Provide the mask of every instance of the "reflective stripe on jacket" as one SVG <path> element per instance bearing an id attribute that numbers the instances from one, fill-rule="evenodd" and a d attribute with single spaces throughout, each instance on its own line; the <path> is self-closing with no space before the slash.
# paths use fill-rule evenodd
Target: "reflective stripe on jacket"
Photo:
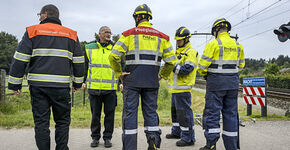
<path id="1" fill-rule="evenodd" d="M 198 52 L 193 49 L 192 48 L 190 42 L 183 47 L 176 50 L 176 56 L 181 56 L 181 57 L 177 62 L 175 66 L 176 66 L 175 72 L 171 72 L 169 79 L 169 92 L 173 93 L 190 92 L 195 82 L 196 73 L 197 69 L 198 61 Z M 183 75 L 179 74 L 180 68 L 185 65 L 189 65 L 194 68 L 189 74 Z"/>
<path id="2" fill-rule="evenodd" d="M 56 18 L 47 18 L 39 24 L 27 27 L 23 38 L 19 44 L 17 50 L 14 55 L 10 69 L 8 81 L 9 83 L 8 88 L 14 90 L 21 89 L 22 81 L 25 71 L 26 66 L 29 62 L 28 73 L 27 77 L 29 85 L 37 86 L 52 87 L 69 87 L 69 83 L 73 80 L 73 86 L 76 88 L 80 88 L 83 80 L 84 58 L 77 36 L 77 32 L 65 27 L 61 26 L 60 20 Z"/>
<path id="3" fill-rule="evenodd" d="M 116 90 L 117 88 L 117 83 L 118 81 L 113 70 L 111 69 L 108 57 L 111 52 L 112 46 L 113 48 L 112 44 L 107 45 L 106 47 L 102 47 L 100 43 L 98 41 L 97 43 L 93 43 L 89 44 L 86 45 L 86 54 L 89 62 L 88 65 L 87 81 L 88 89 L 109 90 Z"/>
<path id="4" fill-rule="evenodd" d="M 169 37 L 161 32 L 151 27 L 151 24 L 148 22 L 142 22 L 135 28 L 133 28 L 124 32 L 118 41 L 114 46 L 112 52 L 109 57 L 112 68 L 115 72 L 118 77 L 119 77 L 122 71 L 120 63 L 122 55 L 126 54 L 125 55 L 125 65 L 126 63 L 125 71 L 130 73 L 130 75 L 125 76 L 124 80 L 125 84 L 135 87 L 154 88 L 159 87 L 158 74 L 166 80 L 173 68 L 176 62 L 176 57 L 173 50 L 171 43 L 169 41 Z M 162 59 L 165 63 L 160 72 L 159 71 L 161 64 Z"/>
<path id="5" fill-rule="evenodd" d="M 213 73 L 237 73 L 241 70 L 242 70 L 245 65 L 244 52 L 242 45 L 237 42 L 231 38 L 230 39 L 230 35 L 226 32 L 223 32 L 218 35 L 217 39 L 214 40 L 208 43 L 205 48 L 204 51 L 203 55 L 202 55 L 198 66 L 198 70 L 202 75 L 206 75 L 208 73 L 206 72 Z"/>

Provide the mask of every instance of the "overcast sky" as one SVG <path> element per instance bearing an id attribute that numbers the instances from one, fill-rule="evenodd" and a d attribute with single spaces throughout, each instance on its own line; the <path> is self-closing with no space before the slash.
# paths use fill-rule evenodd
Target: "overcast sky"
<path id="1" fill-rule="evenodd" d="M 175 45 L 174 37 L 176 29 L 181 26 L 185 26 L 193 33 L 194 31 L 201 32 L 210 32 L 212 23 L 218 18 L 225 17 L 233 26 L 231 33 L 232 36 L 238 34 L 239 42 L 243 45 L 246 58 L 262 58 L 266 59 L 276 57 L 281 54 L 290 56 L 290 40 L 283 43 L 279 42 L 275 34 L 273 33 L 273 29 L 290 21 L 290 0 L 1 0 L 0 7 L 0 31 L 4 31 L 14 35 L 20 40 L 25 32 L 25 27 L 39 23 L 37 15 L 45 4 L 54 4 L 60 9 L 60 18 L 64 26 L 77 30 L 80 41 L 90 41 L 94 40 L 94 33 L 98 31 L 100 27 L 104 25 L 109 26 L 114 34 L 121 34 L 122 32 L 135 26 L 132 15 L 135 8 L 139 5 L 145 3 L 151 8 L 153 16 L 152 24 L 154 28 L 170 36 L 170 41 Z M 207 41 L 214 39 L 210 36 L 193 36 L 191 39 L 192 46 L 201 54 Z"/>

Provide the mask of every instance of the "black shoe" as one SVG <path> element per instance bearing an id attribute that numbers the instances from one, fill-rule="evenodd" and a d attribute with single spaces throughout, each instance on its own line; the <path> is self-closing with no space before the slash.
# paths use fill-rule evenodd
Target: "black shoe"
<path id="1" fill-rule="evenodd" d="M 107 148 L 113 147 L 112 146 L 111 140 L 107 139 L 105 140 L 104 141 L 104 146 Z"/>
<path id="2" fill-rule="evenodd" d="M 155 138 L 152 136 L 149 137 L 147 143 L 148 141 L 148 150 L 157 150 L 157 148 L 155 144 Z"/>
<path id="3" fill-rule="evenodd" d="M 99 143 L 99 140 L 93 139 L 93 141 L 92 141 L 90 146 L 93 147 L 98 147 Z"/>
<path id="4" fill-rule="evenodd" d="M 166 138 L 169 139 L 180 139 L 180 136 L 179 136 L 172 134 L 166 134 Z"/>
<path id="5" fill-rule="evenodd" d="M 203 147 L 198 150 L 216 150 L 216 146 L 214 145 L 210 147 L 206 146 Z"/>
<path id="6" fill-rule="evenodd" d="M 189 142 L 186 142 L 182 140 L 180 140 L 176 142 L 176 146 L 177 146 L 181 147 L 194 145 L 194 142 L 193 141 Z"/>

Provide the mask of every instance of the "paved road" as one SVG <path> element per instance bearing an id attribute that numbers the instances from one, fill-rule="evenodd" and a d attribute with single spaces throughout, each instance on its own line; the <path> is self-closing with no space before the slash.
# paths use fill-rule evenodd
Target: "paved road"
<path id="1" fill-rule="evenodd" d="M 290 121 L 259 121 L 255 123 L 251 122 L 245 122 L 245 127 L 240 127 L 241 150 L 289 150 L 290 146 Z M 0 129 L 0 150 L 37 150 L 34 139 L 34 131 L 31 127 L 27 129 L 12 129 L 8 130 L 4 129 Z M 90 129 L 70 129 L 70 135 L 69 146 L 71 150 L 108 150 L 110 149 L 104 148 L 104 144 L 101 139 L 99 147 L 95 148 L 90 148 L 89 146 L 91 141 L 90 136 Z M 205 144 L 205 140 L 203 134 L 202 128 L 199 126 L 195 126 L 196 136 L 197 141 L 194 146 L 183 148 L 179 148 L 175 146 L 176 140 L 171 140 L 165 139 L 165 134 L 170 132 L 170 127 L 161 127 L 162 131 L 162 139 L 161 150 L 174 150 L 178 149 L 187 150 L 197 150 Z M 112 141 L 113 142 L 113 146 L 111 150 L 121 150 L 122 146 L 121 136 L 122 130 L 121 128 L 115 128 L 115 130 Z M 138 133 L 138 150 L 147 150 L 147 145 L 144 133 L 142 127 L 139 127 Z M 218 150 L 224 149 L 221 138 L 217 144 Z M 55 145 L 54 140 L 54 130 L 52 130 L 52 148 L 53 150 Z"/>

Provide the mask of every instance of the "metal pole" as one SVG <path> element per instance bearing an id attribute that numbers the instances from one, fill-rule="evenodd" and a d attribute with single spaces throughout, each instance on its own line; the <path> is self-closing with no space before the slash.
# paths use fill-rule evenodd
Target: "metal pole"
<path id="1" fill-rule="evenodd" d="M 247 116 L 253 115 L 252 114 L 252 105 L 251 104 L 247 104 Z"/>
<path id="2" fill-rule="evenodd" d="M 3 69 L 1 69 L 0 78 L 0 104 L 5 104 L 6 92 L 5 83 L 6 85 L 6 71 Z"/>

